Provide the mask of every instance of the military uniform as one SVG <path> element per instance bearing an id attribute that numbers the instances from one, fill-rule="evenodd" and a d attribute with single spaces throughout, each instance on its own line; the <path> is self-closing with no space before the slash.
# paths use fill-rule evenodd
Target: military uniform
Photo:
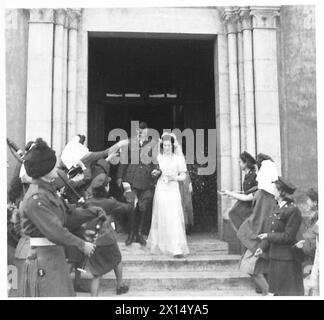
<path id="1" fill-rule="evenodd" d="M 69 230 L 75 230 L 82 224 L 92 219 L 96 216 L 97 208 L 91 209 L 83 209 L 81 208 L 73 209 L 68 215 L 66 206 L 57 194 L 53 185 L 40 179 L 34 179 L 27 192 L 21 205 L 21 219 L 22 237 L 17 245 L 15 256 L 17 260 L 18 270 L 18 288 L 20 296 L 37 296 L 42 297 L 75 296 L 64 251 L 64 246 L 74 246 L 83 251 L 85 242 L 82 239 L 72 234 Z"/>
<path id="2" fill-rule="evenodd" d="M 138 199 L 138 210 L 140 215 L 140 219 L 138 219 L 138 232 L 141 233 L 145 230 L 148 235 L 151 217 L 152 205 L 154 193 L 154 188 L 155 182 L 151 175 L 152 171 L 158 168 L 157 161 L 154 164 L 149 158 L 153 159 L 157 154 L 154 149 L 159 146 L 152 141 L 146 140 L 141 143 L 138 138 L 132 138 L 128 147 L 128 164 L 120 164 L 117 173 L 117 179 L 120 178 L 131 185 L 132 190 L 136 195 Z M 131 163 L 131 153 L 139 155 L 139 164 Z M 126 153 L 122 153 L 124 156 Z"/>
<path id="3" fill-rule="evenodd" d="M 296 236 L 301 224 L 302 220 L 301 212 L 295 204 L 291 202 L 286 202 L 281 208 L 277 207 L 277 209 L 271 213 L 266 221 L 265 230 L 268 231 L 266 239 L 262 240 L 260 247 L 261 247 L 263 251 L 268 251 L 270 260 L 268 277 L 269 285 L 269 291 L 280 296 L 295 296 L 304 294 L 303 283 L 303 278 L 301 262 L 298 258 L 297 249 L 293 247 L 296 242 Z"/>

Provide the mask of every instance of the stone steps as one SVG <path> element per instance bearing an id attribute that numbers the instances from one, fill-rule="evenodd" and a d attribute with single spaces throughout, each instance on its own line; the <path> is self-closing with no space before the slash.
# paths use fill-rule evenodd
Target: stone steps
<path id="1" fill-rule="evenodd" d="M 125 270 L 135 272 L 166 271 L 172 272 L 175 271 L 208 271 L 219 272 L 227 270 L 236 271 L 238 270 L 238 264 L 240 257 L 236 255 L 196 255 L 181 259 L 170 258 L 163 256 L 144 256 L 139 260 L 139 256 L 128 256 L 122 259 Z"/>
<path id="2" fill-rule="evenodd" d="M 167 299 L 174 298 L 180 298 L 197 297 L 195 298 L 203 297 L 213 299 L 211 298 L 224 296 L 229 297 L 256 296 L 262 297 L 253 290 L 249 290 L 237 288 L 234 290 L 194 290 L 190 292 L 186 290 L 171 290 L 141 291 L 137 291 L 130 287 L 130 291 L 125 294 L 121 295 L 116 295 L 115 288 L 99 292 L 99 297 L 111 297 L 123 299 L 128 297 L 133 298 L 138 297 L 158 299 L 163 298 Z M 91 293 L 77 293 L 77 297 L 89 297 Z"/>
<path id="3" fill-rule="evenodd" d="M 125 296 L 135 297 L 180 296 L 212 296 L 238 296 L 255 295 L 254 288 L 250 279 L 247 275 L 241 274 L 238 269 L 240 259 L 240 255 L 228 255 L 228 244 L 210 235 L 205 236 L 199 235 L 188 237 L 188 243 L 190 254 L 183 258 L 177 259 L 172 256 L 151 254 L 148 247 L 142 246 L 137 243 L 127 246 L 124 245 L 125 236 L 119 235 L 118 242 L 123 258 L 123 274 L 124 280 L 130 287 L 130 291 Z M 100 296 L 116 296 L 115 290 L 116 284 L 114 272 L 111 272 L 103 276 L 101 283 L 101 289 Z M 90 273 L 86 273 L 81 276 L 83 283 L 86 287 L 90 287 L 91 277 Z"/>
<path id="4" fill-rule="evenodd" d="M 253 288 L 251 281 L 246 275 L 243 275 L 238 272 L 224 271 L 219 273 L 208 271 L 180 271 L 172 272 L 168 271 L 154 272 L 134 272 L 124 271 L 124 279 L 127 284 L 129 284 L 133 292 L 142 293 L 148 291 L 160 291 L 175 290 L 186 291 L 190 296 L 193 291 L 201 291 L 205 290 L 212 291 L 240 290 L 251 291 Z M 116 286 L 115 276 L 113 272 L 105 275 L 101 280 L 101 289 L 103 292 L 107 292 Z M 82 275 L 82 280 L 86 287 L 90 285 L 91 278 L 90 274 L 87 273 Z"/>

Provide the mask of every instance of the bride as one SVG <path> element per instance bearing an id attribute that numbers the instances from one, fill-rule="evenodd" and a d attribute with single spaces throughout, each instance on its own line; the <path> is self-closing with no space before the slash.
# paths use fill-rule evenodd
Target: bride
<path id="1" fill-rule="evenodd" d="M 175 135 L 171 133 L 163 133 L 160 147 L 161 151 L 158 156 L 158 162 L 161 173 L 156 186 L 153 203 L 151 229 L 148 238 L 148 243 L 151 253 L 159 253 L 172 254 L 175 258 L 180 258 L 189 253 L 186 237 L 184 217 L 179 186 L 179 181 L 185 181 L 187 170 L 185 160 Z"/>

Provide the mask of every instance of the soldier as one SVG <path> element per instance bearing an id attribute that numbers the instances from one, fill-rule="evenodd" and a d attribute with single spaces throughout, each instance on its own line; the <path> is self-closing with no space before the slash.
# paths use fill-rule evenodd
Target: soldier
<path id="1" fill-rule="evenodd" d="M 72 234 L 67 228 L 73 230 L 102 213 L 102 209 L 95 207 L 87 209 L 77 208 L 68 213 L 65 205 L 58 195 L 53 184 L 56 174 L 56 159 L 55 152 L 39 137 L 25 156 L 25 164 L 26 173 L 32 178 L 32 182 L 24 198 L 20 209 L 22 234 L 16 250 L 16 257 L 18 268 L 18 288 L 20 296 L 44 297 L 53 296 L 75 296 L 64 251 L 64 246 L 75 246 L 89 257 L 95 250 L 95 245 Z"/>
<path id="2" fill-rule="evenodd" d="M 133 228 L 130 232 L 126 244 L 129 245 L 134 241 L 138 242 L 145 247 L 146 241 L 143 237 L 143 232 L 150 233 L 145 228 L 145 224 L 148 225 L 152 214 L 152 204 L 154 192 L 154 177 L 158 172 L 158 165 L 151 162 L 147 164 L 142 162 L 145 151 L 148 151 L 147 149 L 152 143 L 148 138 L 148 127 L 145 122 L 141 122 L 139 125 L 138 135 L 131 138 L 129 145 L 130 152 L 127 153 L 130 158 L 131 152 L 138 151 L 139 153 L 139 164 L 134 164 L 130 163 L 130 159 L 128 159 L 128 164 L 120 164 L 118 168 L 117 177 L 117 183 L 120 188 L 123 181 L 130 184 L 131 188 L 138 198 L 138 209 L 139 217 L 136 221 L 138 225 L 134 224 Z M 154 151 L 151 146 L 148 155 L 153 157 Z M 158 146 L 156 142 L 154 147 Z"/>

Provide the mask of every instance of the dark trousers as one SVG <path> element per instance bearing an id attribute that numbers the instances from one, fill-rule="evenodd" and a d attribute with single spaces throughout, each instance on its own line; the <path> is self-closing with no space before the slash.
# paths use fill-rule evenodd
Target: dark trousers
<path id="1" fill-rule="evenodd" d="M 133 226 L 133 232 L 148 234 L 149 232 L 151 222 L 152 210 L 152 206 L 154 191 L 153 189 L 142 190 L 133 188 L 133 190 L 136 194 L 138 201 L 135 215 L 135 220 Z"/>

